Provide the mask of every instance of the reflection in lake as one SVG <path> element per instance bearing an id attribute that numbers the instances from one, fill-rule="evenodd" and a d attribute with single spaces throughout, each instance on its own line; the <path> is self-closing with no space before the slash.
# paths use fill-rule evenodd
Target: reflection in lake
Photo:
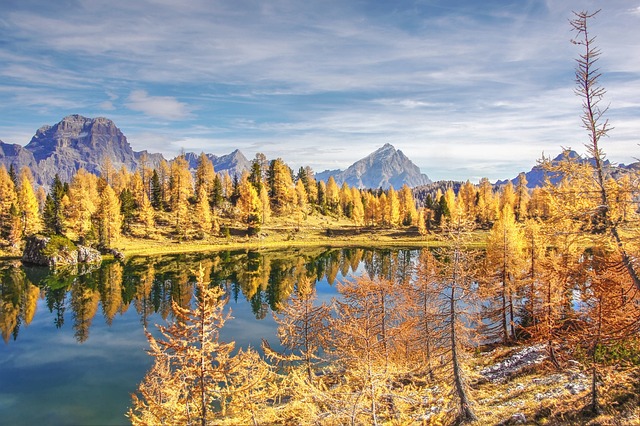
<path id="1" fill-rule="evenodd" d="M 242 251 L 143 258 L 133 258 L 124 265 L 118 262 L 105 263 L 97 269 L 68 269 L 50 273 L 48 269 L 39 267 L 24 267 L 18 262 L 3 264 L 0 270 L 0 325 L 4 341 L 17 340 L 22 323 L 29 325 L 34 315 L 38 298 L 44 297 L 54 325 L 59 328 L 65 326 L 65 313 L 70 310 L 75 339 L 79 342 L 87 341 L 93 320 L 100 308 L 107 324 L 111 325 L 117 314 L 123 314 L 133 307 L 145 327 L 149 325 L 149 315 L 160 314 L 165 321 L 171 313 L 171 300 L 184 307 L 190 304 L 194 287 L 194 271 L 200 263 L 212 283 L 224 287 L 237 303 L 240 296 L 249 303 L 256 318 L 263 319 L 271 311 L 277 311 L 295 290 L 295 284 L 305 277 L 313 284 L 324 279 L 332 286 L 341 274 L 342 278 L 359 273 L 360 266 L 369 276 L 391 278 L 410 277 L 411 258 L 416 255 L 409 250 L 376 250 L 356 248 L 315 251 L 273 252 Z"/>
<path id="2" fill-rule="evenodd" d="M 259 347 L 262 337 L 277 345 L 276 325 L 270 312 L 278 309 L 296 290 L 296 284 L 304 277 L 315 286 L 320 301 L 329 301 L 335 294 L 334 283 L 361 274 L 397 279 L 411 275 L 410 269 L 418 254 L 418 250 L 329 249 L 318 248 L 281 251 L 232 251 L 129 259 L 124 265 L 117 262 L 104 263 L 100 268 L 73 268 L 51 273 L 47 267 L 23 267 L 20 262 L 0 262 L 0 331 L 5 344 L 0 344 L 0 406 L 5 424 L 126 424 L 125 412 L 130 403 L 130 396 L 153 361 L 144 351 L 149 346 L 143 330 L 146 326 L 153 332 L 156 324 L 172 318 L 171 301 L 186 307 L 192 302 L 195 278 L 194 272 L 200 262 L 212 283 L 222 286 L 230 297 L 233 320 L 227 322 L 221 334 L 223 340 L 235 340 L 238 347 Z"/>

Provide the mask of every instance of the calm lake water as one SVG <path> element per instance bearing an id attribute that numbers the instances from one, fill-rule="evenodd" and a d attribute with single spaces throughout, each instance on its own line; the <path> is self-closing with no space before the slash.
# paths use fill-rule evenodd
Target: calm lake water
<path id="1" fill-rule="evenodd" d="M 319 302 L 330 301 L 336 294 L 335 283 L 364 273 L 388 277 L 407 274 L 419 254 L 418 250 L 328 249 L 317 249 L 258 252 L 239 251 L 129 259 L 124 265 L 113 261 L 92 270 L 74 269 L 53 273 L 46 268 L 22 266 L 21 262 L 0 262 L 0 330 L 4 341 L 0 349 L 0 425 L 115 425 L 128 423 L 124 415 L 130 404 L 130 396 L 153 362 L 144 350 L 149 347 L 143 328 L 155 331 L 155 325 L 172 320 L 171 303 L 172 299 L 185 306 L 193 301 L 194 271 L 201 263 L 211 281 L 223 286 L 230 295 L 228 305 L 234 319 L 228 321 L 221 332 L 221 341 L 236 341 L 236 347 L 258 346 L 264 337 L 277 349 L 276 325 L 271 314 L 296 291 L 296 283 L 303 275 L 314 280 Z"/>

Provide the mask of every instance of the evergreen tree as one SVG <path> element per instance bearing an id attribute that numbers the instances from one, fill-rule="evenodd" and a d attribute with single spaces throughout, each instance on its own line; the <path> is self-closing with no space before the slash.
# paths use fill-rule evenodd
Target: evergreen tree
<path id="1" fill-rule="evenodd" d="M 122 217 L 122 232 L 127 233 L 131 233 L 131 225 L 134 219 L 136 207 L 135 200 L 130 190 L 125 188 L 125 189 L 121 191 L 119 196 L 120 206 L 120 210 Z"/>
<path id="2" fill-rule="evenodd" d="M 268 173 L 269 193 L 273 212 L 278 215 L 289 213 L 294 206 L 296 196 L 290 169 L 281 159 L 271 160 Z"/>
<path id="3" fill-rule="evenodd" d="M 158 210 L 161 208 L 163 199 L 162 193 L 163 191 L 162 187 L 158 173 L 156 169 L 154 169 L 152 174 L 150 186 L 150 202 L 154 209 Z"/>
<path id="4" fill-rule="evenodd" d="M 203 151 L 198 158 L 198 160 L 195 175 L 195 194 L 197 198 L 200 193 L 200 188 L 205 188 L 204 194 L 210 194 L 213 188 L 213 182 L 215 174 L 214 167 L 211 161 Z M 207 195 L 207 200 L 209 198 Z"/>
<path id="5" fill-rule="evenodd" d="M 43 215 L 45 230 L 52 234 L 59 235 L 63 235 L 64 231 L 63 198 L 65 195 L 65 189 L 58 175 L 56 173 L 50 191 L 46 198 Z"/>

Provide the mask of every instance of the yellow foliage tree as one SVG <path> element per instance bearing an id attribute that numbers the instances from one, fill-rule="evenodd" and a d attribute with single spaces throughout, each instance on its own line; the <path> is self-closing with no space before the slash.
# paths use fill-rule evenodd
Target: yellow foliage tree
<path id="1" fill-rule="evenodd" d="M 98 243 L 104 247 L 110 247 L 119 240 L 121 233 L 122 216 L 120 212 L 120 202 L 110 185 L 105 184 L 102 189 L 99 198 L 99 204 L 96 212 L 94 216 L 96 223 L 96 228 L 98 231 Z"/>
<path id="2" fill-rule="evenodd" d="M 20 172 L 18 191 L 17 196 L 21 222 L 22 234 L 25 235 L 30 235 L 42 231 L 42 221 L 40 216 L 38 200 L 37 199 L 33 187 L 33 178 L 29 169 L 25 167 Z"/>

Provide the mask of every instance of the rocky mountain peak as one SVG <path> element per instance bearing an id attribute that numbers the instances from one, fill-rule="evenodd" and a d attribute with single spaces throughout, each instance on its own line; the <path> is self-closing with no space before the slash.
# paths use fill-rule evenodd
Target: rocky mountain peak
<path id="1" fill-rule="evenodd" d="M 116 169 L 124 166 L 131 170 L 136 169 L 136 160 L 133 152 L 126 138 L 113 122 L 106 118 L 89 118 L 74 114 L 64 118 L 58 123 L 52 126 L 46 125 L 39 129 L 25 148 L 32 153 L 38 165 L 36 176 L 37 181 L 42 184 L 50 182 L 57 173 L 63 181 L 68 181 L 75 172 L 81 167 L 92 173 L 99 174 L 100 165 L 104 163 L 105 158 L 109 158 Z"/>
<path id="2" fill-rule="evenodd" d="M 369 155 L 356 162 L 344 171 L 327 171 L 320 173 L 315 177 L 320 180 L 326 180 L 332 175 L 339 185 L 345 182 L 351 186 L 355 186 L 359 188 L 380 188 L 387 189 L 391 186 L 397 189 L 405 184 L 411 187 L 432 183 L 427 175 L 421 173 L 419 168 L 399 150 L 392 145 L 387 143 Z"/>

